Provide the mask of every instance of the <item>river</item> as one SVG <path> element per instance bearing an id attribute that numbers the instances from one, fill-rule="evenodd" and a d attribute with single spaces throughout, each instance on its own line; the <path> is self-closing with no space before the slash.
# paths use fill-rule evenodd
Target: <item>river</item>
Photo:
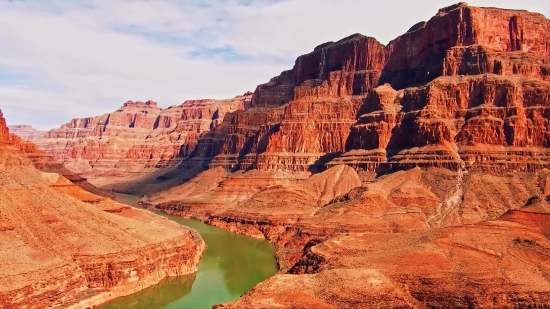
<path id="1" fill-rule="evenodd" d="M 155 309 L 210 308 L 216 304 L 235 300 L 258 283 L 265 280 L 275 274 L 277 270 L 274 256 L 275 252 L 273 245 L 265 240 L 260 240 L 236 234 L 210 226 L 198 221 L 159 213 L 159 214 L 179 223 L 196 229 L 205 241 L 207 248 L 198 266 L 198 272 L 187 276 L 167 278 L 158 284 L 131 295 L 114 300 L 99 308 L 102 309 Z M 139 197 L 129 195 L 117 194 L 117 201 L 132 206 L 138 207 Z"/>

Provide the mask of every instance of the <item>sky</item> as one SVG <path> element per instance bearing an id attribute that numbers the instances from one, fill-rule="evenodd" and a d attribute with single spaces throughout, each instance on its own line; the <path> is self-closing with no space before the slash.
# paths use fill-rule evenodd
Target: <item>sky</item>
<path id="1" fill-rule="evenodd" d="M 407 31 L 411 26 L 436 14 L 438 9 L 459 1 L 423 0 L 410 1 L 324 0 L 20 0 L 0 0 L 0 107 L 9 124 L 32 124 L 35 128 L 43 130 L 57 127 L 73 118 L 94 116 L 114 111 L 128 100 L 140 101 L 155 100 L 162 107 L 179 104 L 186 100 L 208 98 L 219 99 L 230 98 L 254 89 L 282 71 L 292 67 L 297 56 L 310 52 L 315 46 L 328 41 L 335 41 L 355 33 L 360 33 L 374 37 L 384 44 Z M 471 0 L 469 5 L 523 9 L 538 12 L 550 17 L 550 7 L 545 0 Z"/>

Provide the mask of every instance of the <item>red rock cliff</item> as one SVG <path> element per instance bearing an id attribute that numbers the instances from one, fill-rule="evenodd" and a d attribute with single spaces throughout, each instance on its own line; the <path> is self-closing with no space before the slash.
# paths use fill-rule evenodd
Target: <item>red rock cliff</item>
<path id="1" fill-rule="evenodd" d="M 322 168 L 327 162 L 331 165 L 344 163 L 371 171 L 434 166 L 456 169 L 464 167 L 497 171 L 512 169 L 530 170 L 547 166 L 548 123 L 548 102 L 550 74 L 550 23 L 543 15 L 524 11 L 471 7 L 464 2 L 442 9 L 427 22 L 419 23 L 385 47 L 374 39 L 357 34 L 341 40 L 320 45 L 312 53 L 298 57 L 292 70 L 286 71 L 266 84 L 258 86 L 252 99 L 252 108 L 237 114 L 229 114 L 221 127 L 201 138 L 191 161 L 234 169 L 286 170 L 301 171 Z"/>
<path id="2" fill-rule="evenodd" d="M 550 52 L 550 25 L 547 19 L 541 14 L 523 11 L 472 7 L 461 1 L 459 4 L 440 9 L 438 13 L 427 22 L 412 28 L 405 34 L 390 42 L 387 48 L 389 57 L 381 78 L 382 83 L 388 82 L 395 88 L 399 89 L 412 85 L 427 82 L 437 77 L 444 75 L 443 65 L 446 54 L 452 49 L 463 49 L 469 46 L 481 46 L 494 52 L 504 52 L 523 51 L 535 56 L 546 57 Z"/>
<path id="3" fill-rule="evenodd" d="M 550 23 L 543 15 L 524 11 L 473 7 L 461 3 L 441 9 L 428 22 L 421 22 L 385 46 L 373 38 L 357 34 L 318 46 L 309 54 L 298 57 L 293 68 L 257 87 L 252 97 L 245 96 L 222 104 L 233 108 L 223 109 L 209 101 L 189 101 L 180 106 L 160 110 L 153 102 L 128 102 L 117 112 L 99 117 L 74 120 L 60 129 L 49 132 L 41 146 L 76 170 L 84 172 L 113 172 L 120 176 L 144 167 L 151 171 L 183 162 L 183 167 L 218 166 L 231 170 L 313 171 L 343 163 L 372 172 L 434 166 L 453 169 L 470 168 L 498 171 L 518 169 L 529 170 L 547 165 L 547 102 L 550 77 Z"/>
<path id="4" fill-rule="evenodd" d="M 306 170 L 313 166 L 319 165 L 319 159 L 326 154 L 345 151 L 345 144 L 358 109 L 366 92 L 377 84 L 382 69 L 386 61 L 386 49 L 375 39 L 356 34 L 339 41 L 319 45 L 312 53 L 298 57 L 292 70 L 286 71 L 266 84 L 257 87 L 252 100 L 252 108 L 240 113 L 228 114 L 225 122 L 219 129 L 208 134 L 200 140 L 196 150 L 192 157 L 209 161 L 215 157 L 210 165 L 241 169 L 257 168 L 268 170 L 286 169 L 297 170 Z"/>
<path id="5" fill-rule="evenodd" d="M 125 176 L 129 174 L 140 175 L 159 168 L 176 165 L 193 150 L 201 133 L 216 127 L 221 121 L 225 114 L 249 107 L 251 94 L 224 100 L 199 100 L 187 101 L 180 105 L 162 109 L 154 101 L 140 102 L 128 101 L 115 112 L 95 117 L 75 119 L 57 129 L 52 130 L 36 141 L 39 147 L 62 162 L 73 171 L 94 177 L 98 175 Z"/>

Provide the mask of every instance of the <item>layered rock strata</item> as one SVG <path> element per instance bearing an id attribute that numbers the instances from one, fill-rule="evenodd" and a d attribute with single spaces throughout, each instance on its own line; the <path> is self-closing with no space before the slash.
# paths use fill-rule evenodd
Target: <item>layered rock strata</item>
<path id="1" fill-rule="evenodd" d="M 259 285 L 238 301 L 219 308 L 366 308 L 381 306 L 412 308 L 472 307 L 476 308 L 525 307 L 549 303 L 550 282 L 544 272 L 549 267 L 547 260 L 550 236 L 547 224 L 550 208 L 546 200 L 549 193 L 550 172 L 542 169 L 538 174 L 522 172 L 496 176 L 479 171 L 461 175 L 444 168 L 415 169 L 395 172 L 368 183 L 362 183 L 354 169 L 341 165 L 301 180 L 289 181 L 288 177 L 270 172 L 254 171 L 229 174 L 220 167 L 207 171 L 191 181 L 166 192 L 160 192 L 144 199 L 144 204 L 172 214 L 199 219 L 212 225 L 249 236 L 268 239 L 276 245 L 280 274 Z"/>
<path id="2" fill-rule="evenodd" d="M 117 297 L 133 293 L 143 288 L 157 283 L 167 276 L 177 276 L 194 272 L 205 244 L 195 231 L 143 210 L 139 210 L 90 193 L 77 186 L 58 174 L 44 173 L 35 169 L 31 161 L 23 156 L 6 127 L 4 119 L 0 117 L 0 280 L 0 308 L 89 308 Z"/>
<path id="3" fill-rule="evenodd" d="M 415 167 L 443 167 L 455 170 L 466 168 L 496 172 L 510 170 L 532 171 L 537 168 L 547 167 L 547 115 L 550 75 L 550 23 L 543 15 L 524 11 L 471 7 L 463 2 L 441 10 L 427 22 L 418 23 L 406 33 L 384 46 L 372 38 L 356 34 L 341 40 L 320 45 L 312 53 L 298 57 L 293 68 L 257 88 L 252 99 L 252 108 L 239 114 L 230 114 L 220 127 L 199 140 L 196 151 L 191 156 L 190 165 L 200 162 L 206 166 L 221 166 L 230 170 L 318 171 L 328 166 L 346 164 L 365 171 L 383 173 Z"/>
<path id="4" fill-rule="evenodd" d="M 297 58 L 293 68 L 257 87 L 254 93 L 224 101 L 199 100 L 162 110 L 153 102 L 129 102 L 116 112 L 99 117 L 76 119 L 56 130 L 52 130 L 38 144 L 77 173 L 109 175 L 113 177 L 131 177 L 178 165 L 180 170 L 161 177 L 170 178 L 187 168 L 220 166 L 231 171 L 240 170 L 315 172 L 334 165 L 346 164 L 371 173 L 383 173 L 415 167 L 443 167 L 455 170 L 466 168 L 489 170 L 495 173 L 502 170 L 531 170 L 546 166 L 548 84 L 550 80 L 550 22 L 541 14 L 524 11 L 473 7 L 462 2 L 439 10 L 429 21 L 419 23 L 385 46 L 373 38 L 355 34 L 341 40 L 318 45 L 311 53 Z"/>
<path id="5" fill-rule="evenodd" d="M 36 140 L 37 145 L 47 153 L 60 161 L 69 169 L 83 176 L 114 178 L 136 177 L 161 168 L 177 166 L 181 160 L 192 152 L 201 134 L 218 126 L 225 114 L 250 107 L 250 93 L 227 100 L 192 100 L 163 109 L 158 107 L 156 102 L 151 101 L 143 102 L 128 101 L 115 112 L 99 116 L 72 120 L 59 128 L 47 132 L 44 137 Z"/>
<path id="6" fill-rule="evenodd" d="M 32 142 L 23 139 L 17 135 L 9 133 L 9 142 L 10 146 L 17 148 L 22 156 L 24 156 L 32 162 L 35 168 L 43 172 L 59 174 L 81 188 L 96 195 L 105 197 L 114 198 L 114 194 L 107 190 L 100 189 L 87 181 L 87 179 L 65 168 L 63 164 L 50 155 L 41 150 Z"/>
<path id="7" fill-rule="evenodd" d="M 266 171 L 288 170 L 293 171 L 305 171 L 323 168 L 327 155 L 345 152 L 351 125 L 355 122 L 356 115 L 368 90 L 378 84 L 378 80 L 385 63 L 387 54 L 384 46 L 374 39 L 357 34 L 335 42 L 328 43 L 318 47 L 312 53 L 298 57 L 293 69 L 282 73 L 265 84 L 258 86 L 252 99 L 251 108 L 243 112 L 228 114 L 220 127 L 199 140 L 198 144 L 189 161 L 192 165 L 198 162 L 214 167 L 219 166 L 232 170 L 260 169 Z"/>
<path id="8" fill-rule="evenodd" d="M 0 143 L 4 145 L 9 143 L 10 139 L 10 133 L 8 128 L 7 127 L 6 122 L 0 109 Z"/>
<path id="9" fill-rule="evenodd" d="M 550 301 L 550 284 L 547 259 L 550 246 L 548 235 L 548 212 L 531 212 L 522 210 L 512 212 L 499 220 L 475 225 L 401 234 L 359 233 L 342 234 L 308 248 L 308 252 L 293 271 L 303 275 L 279 274 L 258 285 L 243 297 L 231 304 L 220 305 L 214 308 L 295 308 L 298 303 L 300 308 L 371 308 L 375 307 L 406 308 L 527 308 L 545 307 Z"/>
<path id="10" fill-rule="evenodd" d="M 362 308 L 383 307 L 406 308 L 533 308 L 550 305 L 548 207 L 550 192 L 548 113 L 550 101 L 550 23 L 543 15 L 521 11 L 471 7 L 463 2 L 440 10 L 431 20 L 414 25 L 407 33 L 384 46 L 373 39 L 359 35 L 320 45 L 311 53 L 298 58 L 293 69 L 255 89 L 251 109 L 226 115 L 223 124 L 200 139 L 194 152 L 183 164 L 211 169 L 176 188 L 146 197 L 143 204 L 177 215 L 196 218 L 227 230 L 269 240 L 276 245 L 280 274 L 255 287 L 240 300 L 219 308 Z"/>

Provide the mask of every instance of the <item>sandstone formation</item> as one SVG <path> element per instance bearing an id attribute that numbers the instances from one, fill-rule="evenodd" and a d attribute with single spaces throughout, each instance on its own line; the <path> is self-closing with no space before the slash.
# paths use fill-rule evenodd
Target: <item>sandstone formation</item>
<path id="1" fill-rule="evenodd" d="M 62 163 L 38 148 L 34 143 L 23 139 L 15 134 L 9 134 L 9 142 L 11 146 L 16 148 L 20 151 L 20 155 L 24 156 L 32 162 L 35 168 L 43 172 L 60 174 L 65 178 L 69 180 L 74 184 L 82 188 L 87 191 L 100 196 L 113 198 L 114 194 L 106 190 L 100 189 L 88 182 L 87 179 L 78 175 L 64 167 Z"/>
<path id="2" fill-rule="evenodd" d="M 217 115 L 215 126 L 194 126 L 200 117 L 190 116 L 175 126 L 193 130 L 171 131 L 174 120 L 151 103 L 130 103 L 115 113 L 101 117 L 73 121 L 61 129 L 49 132 L 42 147 L 80 172 L 113 176 L 142 175 L 138 182 L 123 181 L 118 188 L 150 193 L 160 189 L 162 183 L 173 188 L 144 197 L 144 205 L 185 217 L 192 217 L 231 231 L 270 240 L 276 245 L 280 274 L 259 285 L 241 299 L 219 308 L 545 308 L 550 306 L 549 236 L 550 156 L 550 21 L 540 14 L 516 10 L 472 7 L 463 2 L 442 9 L 426 22 L 420 22 L 385 46 L 373 38 L 357 34 L 318 46 L 311 53 L 298 57 L 293 67 L 261 85 L 237 108 Z"/>
<path id="3" fill-rule="evenodd" d="M 292 70 L 286 71 L 266 84 L 258 86 L 253 96 L 250 109 L 242 112 L 228 114 L 220 127 L 210 132 L 198 142 L 196 149 L 188 161 L 192 163 L 200 161 L 211 166 L 221 166 L 225 168 L 246 170 L 253 168 L 266 171 L 307 171 L 322 168 L 331 155 L 344 152 L 352 124 L 368 90 L 377 85 L 380 75 L 386 61 L 386 51 L 384 46 L 374 39 L 357 34 L 338 41 L 321 45 L 308 55 L 299 56 Z"/>
<path id="4" fill-rule="evenodd" d="M 228 169 L 245 170 L 252 168 L 261 170 L 316 171 L 327 165 L 346 164 L 368 172 L 382 173 L 415 167 L 442 167 L 458 170 L 466 163 L 468 168 L 495 172 L 502 170 L 530 170 L 547 166 L 548 134 L 547 130 L 550 71 L 550 22 L 541 14 L 520 11 L 471 7 L 463 2 L 441 10 L 427 22 L 418 24 L 406 33 L 384 46 L 372 38 L 357 34 L 341 40 L 320 45 L 312 53 L 298 57 L 293 68 L 257 88 L 252 99 L 252 108 L 243 112 L 228 114 L 222 125 L 199 141 L 190 163 L 202 162 L 210 166 L 222 166 Z"/>
<path id="5" fill-rule="evenodd" d="M 84 190 L 58 174 L 41 172 L 34 168 L 33 163 L 22 154 L 19 144 L 21 140 L 10 134 L 0 111 L 0 280 L 0 308 L 89 308 L 113 298 L 132 293 L 158 282 L 167 276 L 183 275 L 196 271 L 196 266 L 204 248 L 204 243 L 195 231 L 148 212 L 117 203 L 107 198 L 97 196 Z"/>
<path id="6" fill-rule="evenodd" d="M 249 93 L 231 100 L 217 101 L 210 100 L 188 101 L 181 105 L 162 110 L 153 102 L 128 102 L 116 112 L 98 117 L 75 119 L 58 129 L 50 131 L 37 143 L 74 172 L 90 176 L 98 184 L 104 185 L 114 182 L 103 178 L 133 178 L 150 175 L 137 182 L 141 184 L 178 178 L 172 185 L 197 175 L 187 170 L 220 166 L 230 171 L 257 169 L 264 171 L 317 172 L 331 166 L 346 164 L 364 172 L 361 178 L 418 166 L 489 171 L 495 173 L 514 170 L 529 171 L 548 166 L 547 102 L 550 77 L 550 22 L 543 15 L 526 11 L 471 7 L 462 2 L 442 9 L 427 22 L 421 22 L 385 46 L 373 38 L 356 34 L 335 42 L 322 43 L 310 53 L 297 58 L 293 68 L 257 87 L 253 95 Z"/>
<path id="7" fill-rule="evenodd" d="M 112 179 L 135 178 L 159 169 L 177 166 L 181 160 L 192 152 L 201 134 L 217 127 L 227 113 L 245 109 L 250 105 L 250 93 L 227 100 L 192 100 L 163 109 L 158 107 L 156 101 L 141 102 L 128 101 L 115 112 L 95 117 L 75 119 L 57 129 L 52 130 L 36 141 L 37 145 L 47 153 L 51 155 L 77 174 L 92 178 L 101 185 L 109 183 Z"/>
<path id="8" fill-rule="evenodd" d="M 279 274 L 260 284 L 235 303 L 215 307 L 220 308 L 428 308 L 543 308 L 550 303 L 550 282 L 548 260 L 550 249 L 549 231 L 550 213 L 531 212 L 520 210 L 509 213 L 503 219 L 468 226 L 429 230 L 402 234 L 369 232 L 342 234 L 307 249 L 307 253 L 293 271 L 304 275 Z"/>
<path id="9" fill-rule="evenodd" d="M 9 125 L 8 128 L 12 134 L 14 134 L 27 141 L 33 141 L 38 139 L 44 136 L 46 132 L 44 131 L 39 131 L 35 129 L 30 125 Z"/>
<path id="10" fill-rule="evenodd" d="M 5 120 L 1 111 L 0 109 L 0 144 L 4 145 L 9 143 L 10 139 L 10 133 L 8 128 L 7 127 Z"/>
<path id="11" fill-rule="evenodd" d="M 357 34 L 341 40 L 320 45 L 309 54 L 298 57 L 293 68 L 257 87 L 249 109 L 227 114 L 221 124 L 200 138 L 193 152 L 181 163 L 180 170 L 200 167 L 209 170 L 169 190 L 144 197 L 143 204 L 177 215 L 196 218 L 227 230 L 269 240 L 276 245 L 280 274 L 261 284 L 236 302 L 219 308 L 543 308 L 550 305 L 548 207 L 547 200 L 550 195 L 550 21 L 542 15 L 524 11 L 472 7 L 461 3 L 442 9 L 427 22 L 420 22 L 385 47 L 374 39 Z"/>

